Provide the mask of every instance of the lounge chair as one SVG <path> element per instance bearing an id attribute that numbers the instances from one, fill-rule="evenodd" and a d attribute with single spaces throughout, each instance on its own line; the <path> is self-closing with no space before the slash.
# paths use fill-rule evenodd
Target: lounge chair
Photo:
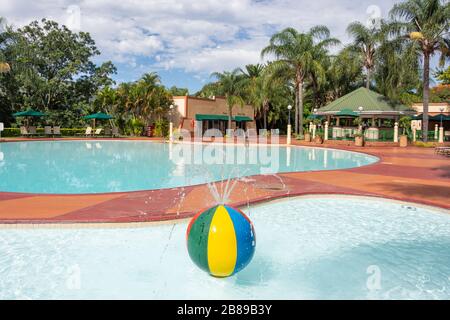
<path id="1" fill-rule="evenodd" d="M 30 127 L 29 127 L 28 131 L 31 137 L 32 136 L 37 136 L 37 132 L 36 127 L 32 126 Z"/>
<path id="2" fill-rule="evenodd" d="M 119 130 L 117 127 L 113 127 L 112 130 L 112 137 L 120 137 Z"/>
<path id="3" fill-rule="evenodd" d="M 96 129 L 93 135 L 95 137 L 97 137 L 101 135 L 101 132 L 104 130 L 101 128 L 97 128 L 99 129 Z"/>
<path id="4" fill-rule="evenodd" d="M 85 133 L 81 133 L 77 135 L 79 135 L 83 136 L 83 135 L 87 137 L 92 135 L 92 129 L 91 127 L 87 127 L 85 131 Z"/>
<path id="5" fill-rule="evenodd" d="M 29 137 L 30 135 L 30 133 L 29 133 L 27 128 L 25 126 L 21 126 L 20 128 L 20 132 L 21 136 L 25 137 Z"/>
<path id="6" fill-rule="evenodd" d="M 52 128 L 49 126 L 45 126 L 44 128 L 44 132 L 45 136 L 53 136 Z"/>
<path id="7" fill-rule="evenodd" d="M 57 126 L 53 127 L 53 136 L 61 136 L 61 130 L 60 126 Z"/>
<path id="8" fill-rule="evenodd" d="M 109 137 L 113 136 L 112 135 L 112 132 L 110 128 L 106 128 L 104 131 L 104 136 Z"/>
<path id="9" fill-rule="evenodd" d="M 435 153 L 441 155 L 443 155 L 450 156 L 450 147 L 436 147 L 435 149 Z"/>

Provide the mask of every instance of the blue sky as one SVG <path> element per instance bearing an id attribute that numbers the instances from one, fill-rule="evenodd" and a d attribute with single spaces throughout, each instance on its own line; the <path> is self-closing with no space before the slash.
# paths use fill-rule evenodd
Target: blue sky
<path id="1" fill-rule="evenodd" d="M 333 0 L 319 0 L 315 1 L 295 0 L 150 0 L 143 1 L 135 0 L 37 0 L 33 1 L 21 0 L 0 0 L 2 10 L 0 14 L 6 18 L 8 23 L 20 27 L 34 20 L 44 18 L 52 19 L 66 25 L 73 30 L 90 32 L 102 53 L 95 61 L 112 60 L 119 70 L 115 78 L 117 82 L 137 80 L 143 73 L 154 71 L 159 73 L 165 86 L 187 87 L 193 93 L 200 89 L 210 79 L 209 75 L 215 71 L 230 70 L 247 64 L 260 62 L 260 51 L 267 43 L 273 33 L 286 27 L 294 27 L 300 30 L 307 30 L 312 26 L 320 24 L 329 26 L 333 36 L 338 38 L 345 43 L 349 41 L 345 29 L 349 23 L 356 20 L 366 22 L 369 18 L 386 17 L 389 10 L 396 1 L 386 0 L 373 1 Z"/>

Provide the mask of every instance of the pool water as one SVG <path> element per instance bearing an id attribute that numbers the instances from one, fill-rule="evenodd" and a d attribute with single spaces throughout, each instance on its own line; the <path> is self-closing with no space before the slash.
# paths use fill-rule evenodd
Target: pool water
<path id="1" fill-rule="evenodd" d="M 283 172 L 342 169 L 362 166 L 377 162 L 378 158 L 363 154 L 338 150 L 330 150 L 314 148 L 298 148 L 251 146 L 195 145 L 191 144 L 177 145 L 139 141 L 97 141 L 16 142 L 0 144 L 0 191 L 9 192 L 64 194 L 100 193 L 159 189 L 186 186 L 221 180 L 224 178 Z"/>
<path id="2" fill-rule="evenodd" d="M 450 299 L 450 215 L 446 212 L 378 199 L 351 197 L 325 197 L 321 198 L 295 198 L 244 209 L 254 223 L 257 239 L 255 257 L 248 267 L 233 277 L 222 279 L 213 278 L 196 267 L 189 258 L 185 241 L 186 223 L 158 225 L 138 228 L 48 229 L 0 229 L 0 299 L 98 299 L 102 298 L 171 299 Z"/>

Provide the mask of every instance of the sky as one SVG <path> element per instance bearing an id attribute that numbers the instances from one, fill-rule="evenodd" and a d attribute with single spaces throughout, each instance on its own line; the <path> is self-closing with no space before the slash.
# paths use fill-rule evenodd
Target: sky
<path id="1" fill-rule="evenodd" d="M 95 41 L 102 54 L 94 59 L 97 64 L 110 59 L 118 69 L 118 73 L 113 77 L 117 82 L 136 81 L 143 73 L 157 71 L 164 85 L 169 86 L 187 87 L 191 93 L 195 93 L 206 83 L 211 81 L 211 72 L 230 70 L 252 63 L 261 62 L 260 52 L 267 44 L 272 34 L 287 27 L 293 27 L 304 32 L 314 25 L 325 25 L 329 27 L 333 37 L 338 37 L 344 44 L 350 41 L 345 31 L 349 22 L 358 21 L 365 23 L 373 18 L 387 17 L 389 10 L 397 0 L 363 0 L 357 1 L 349 0 L 171 0 L 35 0 L 0 0 L 0 16 L 6 18 L 7 23 L 19 27 L 43 18 L 51 19 L 67 26 L 72 30 L 89 32 Z"/>

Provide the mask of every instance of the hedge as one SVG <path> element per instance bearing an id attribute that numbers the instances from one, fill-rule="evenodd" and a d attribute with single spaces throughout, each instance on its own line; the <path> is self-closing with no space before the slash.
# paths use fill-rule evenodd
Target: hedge
<path id="1" fill-rule="evenodd" d="M 85 128 L 61 128 L 61 136 L 75 136 L 79 134 L 84 134 L 86 130 Z M 6 128 L 1 132 L 1 136 L 4 137 L 19 137 L 21 136 L 20 132 L 20 128 Z M 44 136 L 44 128 L 37 128 L 37 135 L 39 135 Z"/>

